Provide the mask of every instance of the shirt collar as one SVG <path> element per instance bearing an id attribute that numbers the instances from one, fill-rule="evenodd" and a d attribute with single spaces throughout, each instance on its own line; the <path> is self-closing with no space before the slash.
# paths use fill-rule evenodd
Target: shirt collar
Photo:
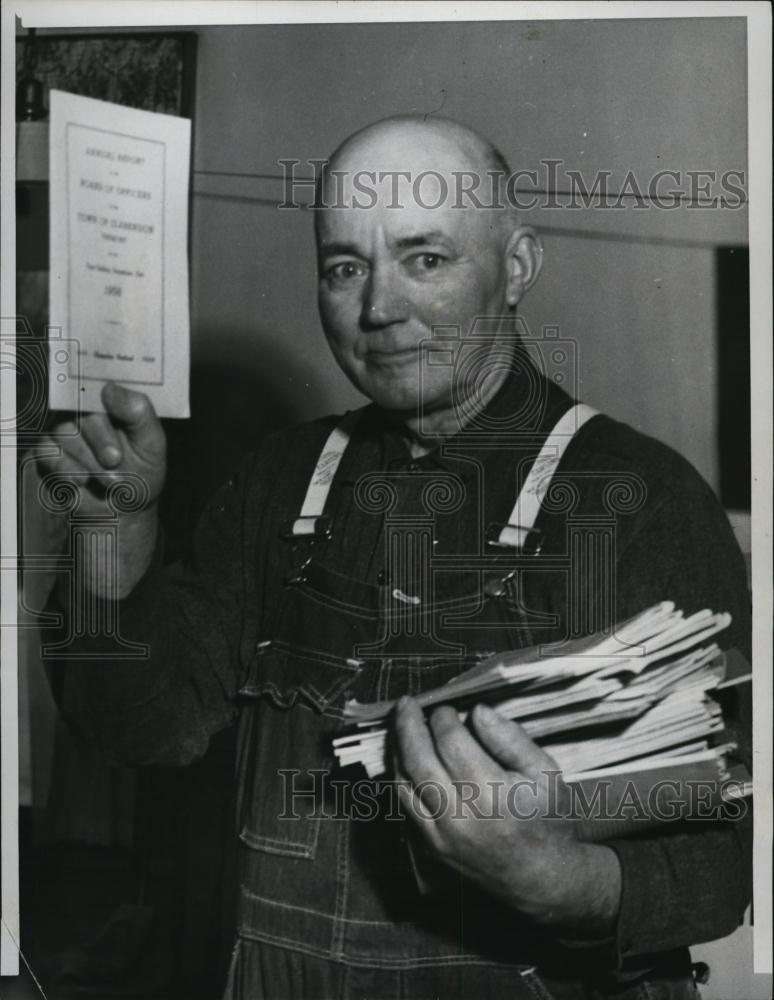
<path id="1" fill-rule="evenodd" d="M 423 456 L 412 459 L 404 437 L 385 413 L 374 404 L 367 406 L 359 430 L 368 437 L 375 435 L 381 440 L 383 468 L 409 467 L 426 471 L 441 469 L 467 481 L 475 472 L 475 465 L 469 460 L 471 455 L 484 462 L 491 458 L 503 444 L 519 442 L 530 447 L 539 447 L 562 414 L 574 403 L 571 397 L 555 383 L 544 376 L 522 350 L 512 360 L 507 378 L 487 405 L 442 445 Z"/>

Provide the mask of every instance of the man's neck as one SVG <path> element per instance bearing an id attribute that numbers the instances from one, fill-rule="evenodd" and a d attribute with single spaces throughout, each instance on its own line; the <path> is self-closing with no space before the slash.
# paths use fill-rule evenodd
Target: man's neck
<path id="1" fill-rule="evenodd" d="M 415 414 L 400 421 L 400 428 L 413 458 L 421 457 L 435 449 L 444 441 L 454 436 L 483 412 L 504 385 L 510 374 L 509 370 L 502 368 L 495 377 L 485 379 L 481 385 L 474 380 L 466 387 L 460 397 L 446 406 L 419 415 Z"/>

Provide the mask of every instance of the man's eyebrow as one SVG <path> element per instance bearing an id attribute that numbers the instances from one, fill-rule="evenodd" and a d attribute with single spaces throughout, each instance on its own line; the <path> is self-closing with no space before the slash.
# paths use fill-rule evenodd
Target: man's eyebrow
<path id="1" fill-rule="evenodd" d="M 362 252 L 355 244 L 351 243 L 334 241 L 335 242 L 324 242 L 319 245 L 319 255 L 324 257 L 341 255 L 352 256 L 362 256 Z"/>
<path id="2" fill-rule="evenodd" d="M 398 238 L 395 242 L 396 249 L 405 249 L 415 247 L 440 243 L 448 244 L 450 242 L 447 236 L 440 231 L 429 231 L 427 232 Z"/>

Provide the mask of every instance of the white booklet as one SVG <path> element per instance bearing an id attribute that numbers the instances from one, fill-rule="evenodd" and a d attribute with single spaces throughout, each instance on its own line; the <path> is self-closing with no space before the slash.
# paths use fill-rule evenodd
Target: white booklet
<path id="1" fill-rule="evenodd" d="M 189 417 L 189 363 L 190 341 L 187 242 L 190 121 L 52 90 L 50 94 L 50 282 L 49 405 L 52 410 L 102 411 L 100 392 L 106 381 L 116 381 L 130 389 L 147 393 L 160 417 Z"/>

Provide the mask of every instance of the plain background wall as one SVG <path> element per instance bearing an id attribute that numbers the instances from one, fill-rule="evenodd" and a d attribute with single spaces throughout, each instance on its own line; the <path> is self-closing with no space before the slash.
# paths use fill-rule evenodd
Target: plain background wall
<path id="1" fill-rule="evenodd" d="M 596 170 L 612 171 L 611 192 L 632 169 L 642 190 L 657 170 L 746 170 L 745 35 L 742 19 L 649 21 L 272 26 L 199 29 L 192 218 L 194 360 L 228 359 L 269 389 L 281 391 L 290 416 L 302 419 L 345 408 L 361 401 L 330 361 L 316 314 L 316 285 L 311 212 L 277 210 L 284 193 L 278 159 L 299 159 L 298 174 L 311 175 L 308 159 L 325 157 L 348 133 L 382 116 L 402 112 L 442 113 L 474 126 L 494 141 L 516 169 L 537 169 L 541 159 L 558 159 L 592 183 Z M 579 395 L 588 402 L 672 444 L 717 486 L 716 403 L 717 390 L 714 246 L 746 243 L 746 210 L 680 208 L 673 211 L 631 208 L 619 210 L 534 210 L 526 219 L 543 231 L 546 267 L 521 309 L 533 336 L 548 324 L 577 343 Z M 749 333 L 739 328 L 740 345 Z"/>

